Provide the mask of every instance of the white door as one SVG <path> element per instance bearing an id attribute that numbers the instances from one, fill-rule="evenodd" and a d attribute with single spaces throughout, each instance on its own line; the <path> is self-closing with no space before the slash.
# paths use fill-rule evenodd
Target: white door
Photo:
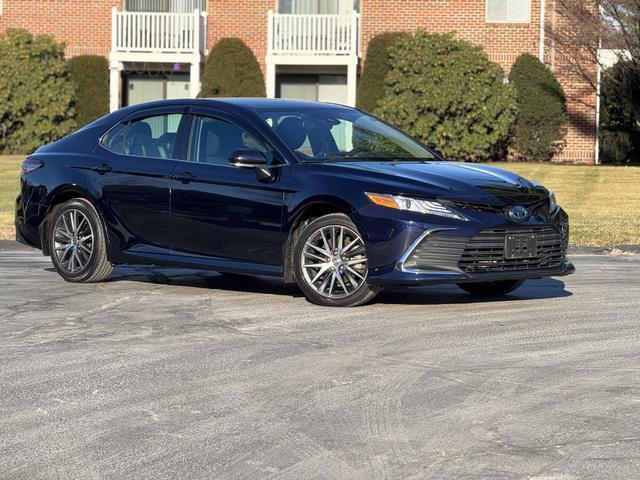
<path id="1" fill-rule="evenodd" d="M 190 98 L 190 81 L 183 76 L 181 77 L 179 76 L 171 75 L 167 78 L 166 85 L 166 99 L 183 99 Z"/>
<path id="2" fill-rule="evenodd" d="M 340 75 L 320 75 L 318 78 L 318 89 L 317 100 L 323 102 L 337 103 L 345 105 L 347 104 L 347 80 L 346 76 Z"/>
<path id="3" fill-rule="evenodd" d="M 132 105 L 147 102 L 160 100 L 164 99 L 164 84 L 165 80 L 162 78 L 129 78 L 127 81 L 127 95 L 128 105 Z"/>

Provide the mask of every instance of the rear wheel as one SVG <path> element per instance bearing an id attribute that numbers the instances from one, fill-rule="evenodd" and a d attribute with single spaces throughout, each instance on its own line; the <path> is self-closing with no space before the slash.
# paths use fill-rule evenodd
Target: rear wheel
<path id="1" fill-rule="evenodd" d="M 314 220 L 304 227 L 297 240 L 294 251 L 294 265 L 296 281 L 309 300 L 322 306 L 358 306 L 370 301 L 378 293 L 378 289 L 366 283 L 368 267 L 364 243 L 353 222 L 345 214 L 329 214 Z"/>
<path id="2" fill-rule="evenodd" d="M 113 267 L 107 258 L 105 236 L 99 216 L 91 203 L 84 199 L 73 199 L 57 207 L 53 212 L 50 220 L 49 241 L 52 262 L 57 271 L 66 281 L 75 282 L 98 282 L 104 280 L 111 274 Z"/>
<path id="3" fill-rule="evenodd" d="M 525 280 L 503 280 L 503 281 L 468 283 L 459 283 L 458 286 L 462 289 L 474 295 L 489 296 L 500 296 L 512 292 L 523 284 Z"/>

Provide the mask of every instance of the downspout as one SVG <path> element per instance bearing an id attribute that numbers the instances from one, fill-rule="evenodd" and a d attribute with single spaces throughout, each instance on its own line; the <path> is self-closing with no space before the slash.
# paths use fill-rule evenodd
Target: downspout
<path id="1" fill-rule="evenodd" d="M 600 125 L 601 83 L 601 79 L 602 69 L 599 54 L 601 47 L 601 37 L 598 40 L 598 49 L 596 55 L 597 67 L 596 90 L 596 98 L 595 141 L 595 165 L 598 165 L 600 162 L 599 154 L 600 132 Z"/>
<path id="2" fill-rule="evenodd" d="M 545 10 L 546 6 L 545 4 L 545 0 L 541 0 L 540 7 L 540 22 L 539 55 L 539 60 L 544 64 L 544 59 L 545 29 L 545 15 L 546 17 Z"/>

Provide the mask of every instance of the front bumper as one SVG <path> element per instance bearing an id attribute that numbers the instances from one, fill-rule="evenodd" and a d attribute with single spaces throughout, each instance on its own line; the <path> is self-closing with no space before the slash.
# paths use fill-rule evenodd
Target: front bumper
<path id="1" fill-rule="evenodd" d="M 516 223 L 502 215 L 480 212 L 463 212 L 470 220 L 465 222 L 403 212 L 394 212 L 390 215 L 387 209 L 366 207 L 355 215 L 355 221 L 360 231 L 364 233 L 369 263 L 368 283 L 382 286 L 477 282 L 488 282 L 502 280 L 536 279 L 553 276 L 564 276 L 574 272 L 575 268 L 566 258 L 568 231 L 568 219 L 565 212 L 561 210 L 552 217 L 531 217 L 527 222 Z M 504 258 L 504 239 L 507 234 L 522 233 L 535 233 L 538 239 L 538 250 L 533 258 L 514 260 Z"/>
<path id="2" fill-rule="evenodd" d="M 503 280 L 515 280 L 536 279 L 554 276 L 565 276 L 574 273 L 575 267 L 569 261 L 565 261 L 559 267 L 522 271 L 512 271 L 481 273 L 470 274 L 461 272 L 445 271 L 426 271 L 410 273 L 398 270 L 382 275 L 374 276 L 368 278 L 368 283 L 373 285 L 386 286 L 444 284 L 450 284 L 480 282 L 489 282 Z"/>

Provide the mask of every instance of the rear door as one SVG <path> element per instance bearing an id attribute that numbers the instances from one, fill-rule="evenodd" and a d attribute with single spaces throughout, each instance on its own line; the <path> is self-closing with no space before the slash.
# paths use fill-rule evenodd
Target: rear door
<path id="1" fill-rule="evenodd" d="M 168 230 L 171 226 L 170 199 L 171 175 L 182 150 L 179 140 L 179 130 L 186 115 L 186 107 L 142 111 L 112 129 L 102 140 L 102 161 L 87 171 L 87 182 L 101 200 L 107 225 L 119 250 L 134 253 L 161 253 L 170 254 L 171 246 Z"/>
<path id="2" fill-rule="evenodd" d="M 273 163 L 273 149 L 246 123 L 224 113 L 193 107 L 186 162 L 178 162 L 173 183 L 171 200 L 174 223 L 172 244 L 176 255 L 196 255 L 275 266 L 281 265 L 284 237 L 282 229 L 283 207 L 283 186 L 288 170 L 287 165 L 280 165 L 272 169 L 273 177 L 268 179 L 258 179 L 255 169 L 234 167 L 229 162 L 229 155 L 238 148 L 258 148 Z"/>

